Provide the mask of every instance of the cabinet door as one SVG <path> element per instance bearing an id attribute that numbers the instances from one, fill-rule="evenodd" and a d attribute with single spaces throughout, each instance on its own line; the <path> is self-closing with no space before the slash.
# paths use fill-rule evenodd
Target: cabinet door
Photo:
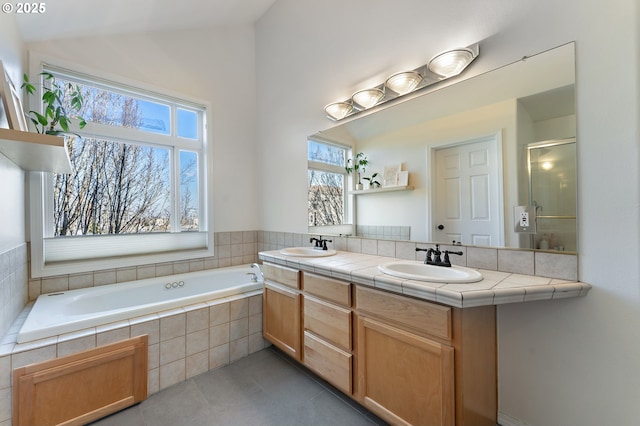
<path id="1" fill-rule="evenodd" d="M 359 398 L 362 404 L 387 421 L 393 424 L 428 425 L 451 425 L 455 423 L 454 402 L 454 352 L 453 348 L 366 317 L 358 317 L 358 356 Z"/>
<path id="2" fill-rule="evenodd" d="M 301 354 L 300 305 L 301 295 L 296 292 L 280 286 L 276 286 L 270 283 L 265 283 L 263 298 L 263 337 L 295 359 L 301 362 Z"/>

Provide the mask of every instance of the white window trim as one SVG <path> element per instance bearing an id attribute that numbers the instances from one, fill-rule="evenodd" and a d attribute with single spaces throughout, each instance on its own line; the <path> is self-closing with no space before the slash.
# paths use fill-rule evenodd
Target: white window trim
<path id="1" fill-rule="evenodd" d="M 308 226 L 308 232 L 313 234 L 344 235 L 354 235 L 355 201 L 350 189 L 354 187 L 355 180 L 352 174 L 346 173 L 344 166 L 338 166 L 321 162 L 308 160 L 307 170 L 316 170 L 345 175 L 343 191 L 345 195 L 344 204 L 344 224 L 338 225 Z M 345 149 L 347 158 L 351 157 L 353 150 L 351 146 L 316 135 L 307 139 L 323 144 Z"/>
<path id="2" fill-rule="evenodd" d="M 202 154 L 203 170 L 199 170 L 201 186 L 199 205 L 201 211 L 200 232 L 180 232 L 56 238 L 46 237 L 52 234 L 45 224 L 45 208 L 52 208 L 44 190 L 52 174 L 41 172 L 31 172 L 29 176 L 29 238 L 31 242 L 31 276 L 35 278 L 105 269 L 110 269 L 210 257 L 214 255 L 213 214 L 211 207 L 212 189 L 207 177 L 212 174 L 211 135 L 206 126 L 211 122 L 211 104 L 205 101 L 159 89 L 148 84 L 125 79 L 42 55 L 30 51 L 29 56 L 29 75 L 39 75 L 43 64 L 70 70 L 139 89 L 196 105 L 202 105 L 205 109 Z M 122 129 L 105 126 L 104 133 L 115 140 L 136 140 L 130 129 Z M 190 150 L 188 139 L 176 138 L 174 145 L 176 149 Z M 94 133 L 96 124 L 89 123 L 81 133 L 89 135 Z M 151 134 L 147 143 L 152 145 L 154 138 L 167 140 L 168 136 Z M 30 101 L 37 104 L 39 98 L 31 97 Z M 40 108 L 40 105 L 29 105 L 30 109 Z"/>

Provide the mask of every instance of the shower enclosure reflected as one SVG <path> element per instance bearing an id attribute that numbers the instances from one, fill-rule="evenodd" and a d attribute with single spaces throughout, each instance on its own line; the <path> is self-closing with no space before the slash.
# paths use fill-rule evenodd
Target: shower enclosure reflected
<path id="1" fill-rule="evenodd" d="M 577 248 L 576 223 L 577 195 L 576 180 L 576 142 L 575 138 L 532 143 L 527 146 L 528 156 L 530 205 L 535 206 L 537 221 L 537 233 L 531 236 L 531 248 L 546 250 L 567 251 L 576 252 Z"/>

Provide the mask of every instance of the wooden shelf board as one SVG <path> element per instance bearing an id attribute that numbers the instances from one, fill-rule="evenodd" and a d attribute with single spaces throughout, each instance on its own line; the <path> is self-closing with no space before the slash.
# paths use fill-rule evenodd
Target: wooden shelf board
<path id="1" fill-rule="evenodd" d="M 24 170 L 31 171 L 40 171 L 60 173 L 71 173 L 71 166 L 63 137 L 54 136 L 50 135 L 0 128 L 0 152 L 13 162 Z"/>
<path id="2" fill-rule="evenodd" d="M 373 189 L 359 190 L 349 191 L 349 193 L 354 195 L 369 194 L 387 192 L 414 190 L 414 186 L 396 186 L 394 187 L 385 187 Z"/>

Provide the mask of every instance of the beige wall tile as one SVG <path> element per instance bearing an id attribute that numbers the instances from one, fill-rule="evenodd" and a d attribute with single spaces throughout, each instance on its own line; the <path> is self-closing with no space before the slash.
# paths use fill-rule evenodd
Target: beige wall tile
<path id="1" fill-rule="evenodd" d="M 56 357 L 57 348 L 56 344 L 47 346 L 22 352 L 12 354 L 11 359 L 11 368 L 13 369 L 34 363 L 45 361 L 52 359 Z"/>
<path id="2" fill-rule="evenodd" d="M 249 326 L 249 321 L 247 317 L 241 319 L 232 321 L 230 323 L 230 340 L 235 340 L 244 337 L 248 336 Z"/>
<path id="3" fill-rule="evenodd" d="M 262 331 L 262 327 L 263 321 L 262 315 L 261 313 L 259 314 L 252 315 L 249 317 L 248 326 L 248 333 L 251 334 L 257 333 Z"/>
<path id="4" fill-rule="evenodd" d="M 209 350 L 200 352 L 187 357 L 186 360 L 186 377 L 187 379 L 206 372 L 209 370 Z"/>
<path id="5" fill-rule="evenodd" d="M 118 268 L 120 269 L 116 269 L 116 282 L 120 283 L 122 282 L 135 281 L 137 278 L 137 269 L 135 268 Z"/>
<path id="6" fill-rule="evenodd" d="M 225 323 L 223 324 L 210 327 L 210 332 L 209 343 L 211 348 L 224 344 L 229 342 L 230 332 L 229 323 Z"/>
<path id="7" fill-rule="evenodd" d="M 97 340 L 95 335 L 92 335 L 57 343 L 57 357 L 61 357 L 82 351 L 95 348 Z"/>
<path id="8" fill-rule="evenodd" d="M 101 332 L 97 327 L 96 344 L 97 346 L 101 346 L 106 344 L 118 342 L 130 338 L 130 327 L 126 327 L 118 328 L 107 331 Z"/>
<path id="9" fill-rule="evenodd" d="M 98 286 L 103 285 L 116 283 L 116 270 L 104 270 L 102 271 L 94 271 L 94 286 Z"/>
<path id="10" fill-rule="evenodd" d="M 209 328 L 209 307 L 204 308 L 186 312 L 186 332 L 191 333 L 199 330 L 203 330 Z"/>
<path id="11" fill-rule="evenodd" d="M 159 391 L 159 368 L 149 369 L 147 380 L 148 392 L 149 396 L 150 395 Z"/>
<path id="12" fill-rule="evenodd" d="M 244 337 L 239 339 L 230 341 L 229 344 L 229 361 L 233 362 L 248 355 L 248 337 Z"/>
<path id="13" fill-rule="evenodd" d="M 75 289 L 88 288 L 94 286 L 94 275 L 91 271 L 91 273 L 78 274 L 74 274 L 69 276 L 69 289 L 71 290 Z"/>
<path id="14" fill-rule="evenodd" d="M 160 318 L 160 340 L 163 341 L 167 340 L 172 339 L 179 336 L 184 336 L 186 333 L 186 314 L 182 313 L 183 314 L 178 314 Z"/>
<path id="15" fill-rule="evenodd" d="M 186 378 L 186 369 L 185 358 L 183 358 L 168 364 L 164 365 L 159 368 L 159 389 L 164 389 L 180 382 L 184 381 Z"/>
<path id="16" fill-rule="evenodd" d="M 205 351 L 209 349 L 209 330 L 205 329 L 201 330 L 186 335 L 186 355 L 189 356 L 199 352 Z"/>
<path id="17" fill-rule="evenodd" d="M 257 296 L 253 296 L 249 297 L 249 315 L 253 315 L 258 314 L 263 312 L 263 300 L 262 295 L 255 295 Z"/>
<path id="18" fill-rule="evenodd" d="M 131 324 L 131 336 L 133 337 L 143 335 L 148 335 L 148 344 L 150 345 L 158 343 L 160 339 L 159 337 L 160 335 L 160 319 L 153 319 L 155 320 L 146 321 L 138 323 Z"/>
<path id="19" fill-rule="evenodd" d="M 235 320 L 247 317 L 249 313 L 249 307 L 248 298 L 241 298 L 243 299 L 235 300 L 230 302 L 230 320 Z"/>
<path id="20" fill-rule="evenodd" d="M 180 359 L 184 359 L 186 355 L 186 347 L 185 336 L 182 336 L 172 339 L 160 342 L 160 366 L 168 364 Z"/>
<path id="21" fill-rule="evenodd" d="M 229 322 L 230 320 L 230 308 L 229 303 L 221 303 L 221 304 L 210 306 L 209 310 L 210 320 L 210 326 L 214 326 Z"/>
<path id="22" fill-rule="evenodd" d="M 209 369 L 212 370 L 223 366 L 229 364 L 229 343 L 221 345 L 211 348 L 209 352 Z"/>
<path id="23" fill-rule="evenodd" d="M 65 291 L 69 290 L 69 279 L 66 275 L 61 277 L 43 278 L 41 282 L 42 290 L 42 294 L 57 292 Z"/>
<path id="24" fill-rule="evenodd" d="M 148 369 L 150 370 L 158 368 L 160 365 L 159 353 L 160 354 L 159 344 L 154 344 L 152 345 L 148 345 Z"/>

